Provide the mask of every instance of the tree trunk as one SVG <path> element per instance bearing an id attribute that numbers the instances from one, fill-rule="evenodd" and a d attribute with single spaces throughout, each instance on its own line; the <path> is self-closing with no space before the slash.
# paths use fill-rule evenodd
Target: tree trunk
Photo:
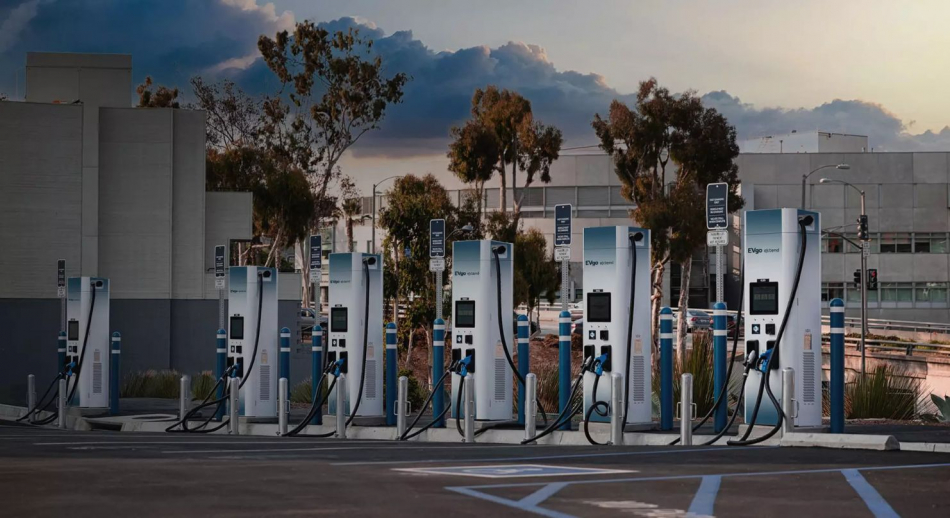
<path id="1" fill-rule="evenodd" d="M 689 296 L 689 287 L 692 262 L 692 258 L 690 257 L 680 263 L 681 268 L 680 291 L 679 301 L 678 305 L 679 309 L 679 313 L 677 321 L 677 360 L 681 362 L 681 366 L 685 358 L 686 339 L 687 329 L 687 311 Z"/>
<path id="2" fill-rule="evenodd" d="M 517 179 L 517 138 L 513 143 L 514 151 L 515 149 L 514 158 L 512 164 L 512 185 L 515 190 L 515 194 L 513 196 L 513 212 L 515 220 L 519 219 L 521 207 L 521 203 L 523 199 L 523 193 L 517 193 L 518 186 Z"/>
<path id="3" fill-rule="evenodd" d="M 310 264 L 307 257 L 304 254 L 304 243 L 302 240 L 294 243 L 294 251 L 296 260 L 300 262 L 301 268 L 301 280 L 302 308 L 307 308 L 311 307 L 310 297 L 311 289 L 311 284 L 309 280 Z M 320 323 L 318 318 L 316 323 Z"/>
<path id="4" fill-rule="evenodd" d="M 663 287 L 663 278 L 665 270 L 665 263 L 661 262 L 653 267 L 652 274 L 651 309 L 651 325 L 653 341 L 653 346 L 654 358 L 659 358 L 659 316 L 662 305 Z"/>
<path id="5" fill-rule="evenodd" d="M 353 230 L 353 220 L 351 216 L 345 216 L 346 218 L 345 229 L 347 241 L 347 249 L 350 253 L 354 252 Z"/>
<path id="6" fill-rule="evenodd" d="M 271 244 L 265 264 L 266 267 L 274 266 L 276 261 L 279 254 L 280 246 L 282 239 L 282 228 L 278 228 L 277 234 L 275 236 Z"/>
<path id="7" fill-rule="evenodd" d="M 504 160 L 502 160 L 500 171 L 499 170 L 500 176 L 501 188 L 500 197 L 501 209 L 500 209 L 503 214 L 507 213 L 507 191 L 506 164 Z"/>

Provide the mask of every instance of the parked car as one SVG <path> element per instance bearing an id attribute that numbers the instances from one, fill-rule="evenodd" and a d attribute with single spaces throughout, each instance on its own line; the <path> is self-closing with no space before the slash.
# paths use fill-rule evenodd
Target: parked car
<path id="1" fill-rule="evenodd" d="M 569 303 L 568 307 L 572 318 L 573 319 L 582 318 L 584 310 L 583 302 L 575 302 L 573 303 Z"/>
<path id="2" fill-rule="evenodd" d="M 694 309 L 687 309 L 686 323 L 687 327 L 687 332 L 693 332 L 699 330 L 703 330 L 710 329 L 712 325 L 712 316 L 708 313 L 702 310 Z M 678 320 L 678 312 L 674 310 L 673 321 L 674 330 L 676 329 Z"/>
<path id="3" fill-rule="evenodd" d="M 309 308 L 301 308 L 298 317 L 298 326 L 300 331 L 301 343 L 308 344 L 310 343 L 312 336 L 312 329 L 317 321 L 315 309 Z M 321 314 L 319 322 L 325 332 L 328 328 L 328 320 L 326 314 Z"/>

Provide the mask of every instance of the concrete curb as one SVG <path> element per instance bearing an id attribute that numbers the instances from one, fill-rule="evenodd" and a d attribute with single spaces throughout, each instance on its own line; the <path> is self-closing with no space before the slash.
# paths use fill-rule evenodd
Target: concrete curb
<path id="1" fill-rule="evenodd" d="M 901 450 L 901 445 L 893 436 L 885 435 L 832 434 L 802 433 L 786 433 L 779 444 L 784 447 L 816 447 L 842 449 L 856 449 L 882 451 Z"/>
<path id="2" fill-rule="evenodd" d="M 900 442 L 900 451 L 916 451 L 940 453 L 950 453 L 950 444 L 946 443 L 915 442 L 914 442 Z"/>

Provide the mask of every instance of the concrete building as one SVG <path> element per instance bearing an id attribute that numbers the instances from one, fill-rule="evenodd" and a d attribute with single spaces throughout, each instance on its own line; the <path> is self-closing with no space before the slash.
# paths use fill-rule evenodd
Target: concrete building
<path id="1" fill-rule="evenodd" d="M 192 373 L 213 368 L 219 297 L 213 282 L 213 245 L 252 237 L 252 194 L 205 192 L 205 113 L 200 111 L 132 108 L 131 56 L 29 53 L 27 57 L 25 102 L 0 102 L 0 237 L 5 245 L 0 264 L 5 279 L 0 285 L 0 402 L 22 395 L 27 373 L 37 374 L 37 383 L 45 385 L 56 372 L 56 336 L 60 329 L 60 301 L 57 297 L 56 262 L 65 258 L 67 276 L 103 276 L 111 279 L 111 328 L 123 334 L 122 372 L 173 368 Z M 299 274 L 291 273 L 281 277 L 281 325 L 294 327 L 299 301 Z"/>
<path id="2" fill-rule="evenodd" d="M 868 266 L 879 271 L 879 290 L 869 292 L 869 318 L 942 322 L 950 321 L 950 203 L 950 153 L 744 153 L 737 160 L 746 210 L 800 206 L 802 175 L 823 165 L 848 163 L 851 170 L 828 169 L 810 177 L 805 206 L 821 211 L 823 228 L 856 240 L 856 220 L 860 212 L 860 196 L 854 189 L 838 184 L 818 184 L 822 176 L 847 181 L 865 191 L 872 238 Z M 610 157 L 603 155 L 562 156 L 553 166 L 551 183 L 528 188 L 524 209 L 526 226 L 541 229 L 552 247 L 554 226 L 553 205 L 572 202 L 575 209 L 574 244 L 572 251 L 572 294 L 575 300 L 582 298 L 581 269 L 581 231 L 586 226 L 628 224 L 627 211 L 634 206 L 620 196 L 620 188 Z M 822 280 L 824 301 L 837 297 L 846 299 L 848 316 L 859 315 L 860 293 L 853 281 L 853 272 L 860 267 L 860 252 L 838 236 L 828 236 L 823 239 Z M 715 254 L 698 254 L 693 265 L 690 289 L 690 306 L 707 308 L 714 294 L 712 276 L 715 270 Z M 741 217 L 733 215 L 732 245 L 727 257 L 726 297 L 731 309 L 737 306 L 741 246 L 739 242 Z M 469 193 L 450 172 L 437 175 L 457 201 Z M 665 303 L 678 300 L 678 267 L 667 269 Z M 356 227 L 355 238 L 359 249 L 369 248 L 370 226 Z M 500 205 L 496 180 L 487 188 L 486 205 L 492 211 Z M 345 246 L 338 230 L 336 247 Z M 386 206 L 385 196 L 379 196 L 378 207 Z M 381 245 L 383 234 L 380 230 L 376 238 Z M 380 181 L 370 176 L 364 182 Z"/>
<path id="3" fill-rule="evenodd" d="M 869 151 L 867 136 L 816 131 L 801 132 L 793 131 L 791 133 L 779 135 L 758 137 L 745 140 L 738 142 L 741 153 L 861 153 Z"/>

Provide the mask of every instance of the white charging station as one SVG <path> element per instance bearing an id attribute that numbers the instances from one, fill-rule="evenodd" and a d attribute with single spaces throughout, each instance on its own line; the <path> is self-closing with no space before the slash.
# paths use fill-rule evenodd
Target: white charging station
<path id="1" fill-rule="evenodd" d="M 778 358 L 772 361 L 769 384 L 777 400 L 782 401 L 781 369 L 791 367 L 795 372 L 795 399 L 798 414 L 794 422 L 796 426 L 820 426 L 822 413 L 821 370 L 821 327 L 820 286 L 821 280 L 820 213 L 791 208 L 746 211 L 744 215 L 745 277 L 744 325 L 746 354 L 754 350 L 760 357 L 774 347 L 786 311 L 791 311 L 780 343 Z M 757 369 L 750 372 L 744 388 L 745 416 L 752 415 L 763 373 Z M 768 396 L 762 396 L 756 424 L 774 425 L 779 417 Z M 806 250 L 795 299 L 790 306 L 789 299 L 796 281 L 801 247 L 800 220 L 809 222 L 805 227 Z"/>
<path id="2" fill-rule="evenodd" d="M 328 296 L 329 310 L 328 361 L 333 362 L 341 358 L 347 358 L 341 370 L 346 374 L 347 390 L 346 394 L 347 416 L 356 410 L 356 416 L 385 416 L 383 385 L 384 354 L 383 331 L 383 268 L 380 255 L 360 253 L 334 253 L 329 255 L 329 291 Z M 336 414 L 335 388 L 329 397 L 329 413 Z M 366 370 L 361 401 L 356 409 L 364 366 Z M 366 356 L 364 361 L 364 336 Z M 333 375 L 328 378 L 333 383 Z"/>
<path id="3" fill-rule="evenodd" d="M 229 287 L 228 368 L 238 362 L 240 366 L 235 375 L 244 379 L 240 394 L 241 415 L 250 418 L 271 419 L 277 416 L 278 357 L 278 277 L 276 269 L 252 266 L 239 267 L 233 266 L 229 268 Z"/>
<path id="4" fill-rule="evenodd" d="M 82 408 L 109 408 L 110 375 L 118 375 L 110 372 L 110 336 L 109 325 L 110 303 L 110 279 L 90 277 L 74 277 L 67 280 L 67 362 L 74 362 L 77 366 L 74 370 L 80 374 L 70 382 L 69 392 L 75 391 L 78 406 Z"/>
<path id="5" fill-rule="evenodd" d="M 482 240 L 478 241 L 457 241 L 453 243 L 452 305 L 452 361 L 458 361 L 472 355 L 473 360 L 466 369 L 473 376 L 475 387 L 475 420 L 510 420 L 512 415 L 513 373 L 507 361 L 499 327 L 500 320 L 507 346 L 511 349 L 514 343 L 513 333 L 514 321 L 512 284 L 513 280 L 513 244 L 497 241 Z M 452 416 L 456 415 L 460 375 L 452 373 Z M 495 250 L 500 268 L 496 269 Z M 501 290 L 497 290 L 500 272 Z M 498 309 L 499 296 L 501 300 L 501 313 Z"/>
<path id="6" fill-rule="evenodd" d="M 584 256 L 583 279 L 585 303 L 583 333 L 584 360 L 606 354 L 609 360 L 597 385 L 596 395 L 593 390 L 597 375 L 592 371 L 584 373 L 584 416 L 595 401 L 611 402 L 610 376 L 612 372 L 622 373 L 627 387 L 627 424 L 652 423 L 651 356 L 652 332 L 650 323 L 651 293 L 651 256 L 650 233 L 648 229 L 625 226 L 585 227 L 583 244 Z M 613 408 L 607 416 L 591 413 L 591 421 L 609 421 Z M 635 306 L 631 327 L 631 302 Z M 636 268 L 634 280 L 634 261 Z"/>

